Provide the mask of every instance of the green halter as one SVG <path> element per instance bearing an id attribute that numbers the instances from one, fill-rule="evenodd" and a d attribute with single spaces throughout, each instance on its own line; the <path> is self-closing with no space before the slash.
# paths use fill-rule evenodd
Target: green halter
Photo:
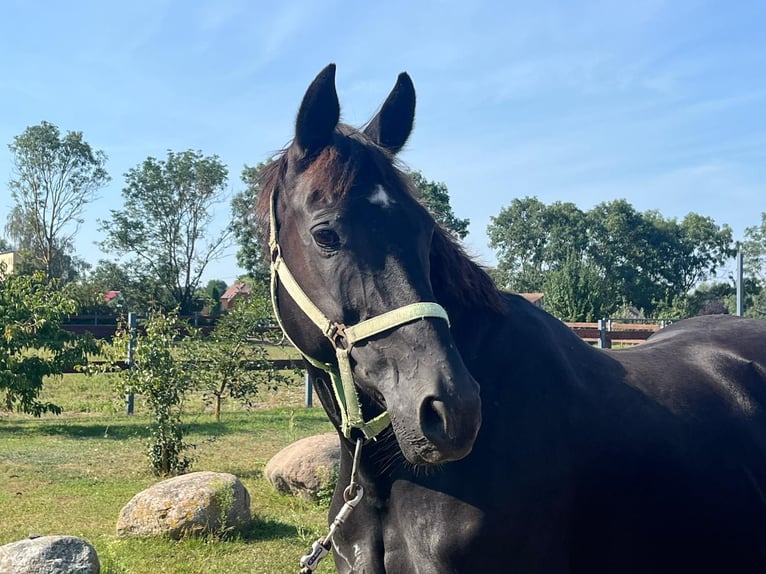
<path id="1" fill-rule="evenodd" d="M 341 416 L 341 429 L 345 437 L 351 438 L 352 429 L 359 429 L 367 439 L 374 438 L 391 423 L 387 410 L 369 421 L 364 420 L 350 362 L 350 353 L 355 343 L 399 326 L 428 317 L 442 318 L 449 324 L 449 318 L 444 308 L 435 302 L 422 302 L 406 305 L 361 322 L 351 327 L 329 320 L 309 298 L 297 282 L 284 261 L 277 239 L 276 189 L 271 193 L 270 212 L 271 289 L 272 303 L 277 321 L 288 339 L 296 347 L 307 362 L 329 374 Z M 307 355 L 294 343 L 285 330 L 279 311 L 278 300 L 278 286 L 280 282 L 290 296 L 307 317 L 311 320 L 332 343 L 336 351 L 337 365 L 320 362 Z"/>

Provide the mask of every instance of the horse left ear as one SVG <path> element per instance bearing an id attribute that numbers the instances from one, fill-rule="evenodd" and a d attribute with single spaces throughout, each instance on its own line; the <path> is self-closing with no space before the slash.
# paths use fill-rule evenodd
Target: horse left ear
<path id="1" fill-rule="evenodd" d="M 387 149 L 393 154 L 399 152 L 406 142 L 413 128 L 416 99 L 414 87 L 411 79 L 407 73 L 401 73 L 398 77 L 396 84 L 379 111 L 364 129 L 364 133 L 379 145 Z"/>
<path id="2" fill-rule="evenodd" d="M 331 143 L 334 131 L 339 121 L 340 111 L 339 102 L 335 86 L 335 77 L 336 65 L 331 63 L 318 74 L 305 93 L 297 116 L 295 142 L 305 155 L 313 155 L 322 150 Z"/>

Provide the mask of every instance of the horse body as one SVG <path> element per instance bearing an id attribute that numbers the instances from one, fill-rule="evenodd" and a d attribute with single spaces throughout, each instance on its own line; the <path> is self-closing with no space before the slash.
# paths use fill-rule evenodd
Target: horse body
<path id="1" fill-rule="evenodd" d="M 523 573 L 766 572 L 766 416 L 766 362 L 762 322 L 718 317 L 685 321 L 633 349 L 603 353 L 583 343 L 561 323 L 519 298 L 510 298 L 508 314 L 495 320 L 494 330 L 466 329 L 466 364 L 482 388 L 482 427 L 471 455 L 430 471 L 390 462 L 386 445 L 366 447 L 362 468 L 366 495 L 361 509 L 336 539 L 336 560 L 340 573 L 458 573 L 503 570 Z M 340 489 L 347 485 L 353 448 L 343 448 Z M 338 510 L 339 498 L 330 513 Z"/>
<path id="2" fill-rule="evenodd" d="M 349 348 L 361 409 L 370 416 L 387 409 L 393 424 L 362 449 L 357 480 L 365 495 L 333 540 L 335 564 L 341 574 L 464 574 L 476 572 L 557 573 L 766 572 L 766 322 L 715 316 L 690 320 L 665 328 L 640 347 L 607 352 L 590 347 L 559 321 L 515 295 L 497 293 L 488 278 L 433 221 L 394 175 L 392 158 L 410 134 L 415 92 L 404 76 L 363 133 L 338 124 L 333 66 L 320 74 L 305 95 L 296 125 L 296 141 L 268 171 L 264 188 L 282 197 L 277 210 L 280 250 L 310 299 L 341 328 L 414 301 L 435 301 L 445 309 L 451 324 L 430 317 L 397 326 Z M 341 436 L 341 469 L 330 515 L 338 513 L 351 472 L 354 443 L 343 424 L 342 400 L 322 364 L 333 365 L 333 345 L 345 345 L 321 333 L 276 279 L 275 300 L 287 333 L 313 361 L 308 370 L 322 403 Z M 266 199 L 260 197 L 259 214 L 266 223 Z"/>

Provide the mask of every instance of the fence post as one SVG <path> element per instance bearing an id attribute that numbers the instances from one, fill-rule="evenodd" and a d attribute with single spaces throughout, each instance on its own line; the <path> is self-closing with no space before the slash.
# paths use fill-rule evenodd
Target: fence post
<path id="1" fill-rule="evenodd" d="M 129 312 L 127 321 L 129 334 L 127 353 L 127 361 L 126 361 L 128 369 L 132 369 L 134 362 L 134 353 L 136 342 L 136 334 L 137 318 L 135 313 Z M 129 393 L 126 398 L 126 413 L 131 416 L 134 412 L 134 393 Z"/>
<path id="2" fill-rule="evenodd" d="M 604 349 L 611 348 L 611 342 L 608 335 L 608 327 L 609 321 L 605 318 L 598 320 L 599 338 L 598 347 Z"/>
<path id="3" fill-rule="evenodd" d="M 744 308 L 744 292 L 743 269 L 743 254 L 741 244 L 737 241 L 736 268 L 736 316 L 742 316 Z"/>
<path id="4" fill-rule="evenodd" d="M 309 375 L 308 371 L 306 371 L 305 376 L 305 407 L 313 407 L 313 385 Z"/>

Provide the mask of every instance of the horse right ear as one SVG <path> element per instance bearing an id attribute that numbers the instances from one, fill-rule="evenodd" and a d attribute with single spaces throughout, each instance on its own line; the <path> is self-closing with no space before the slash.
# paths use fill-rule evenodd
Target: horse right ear
<path id="1" fill-rule="evenodd" d="M 339 121 L 340 113 L 340 107 L 335 85 L 335 64 L 331 63 L 318 74 L 305 93 L 297 116 L 295 142 L 305 156 L 310 156 L 315 154 L 331 143 L 334 131 Z"/>

